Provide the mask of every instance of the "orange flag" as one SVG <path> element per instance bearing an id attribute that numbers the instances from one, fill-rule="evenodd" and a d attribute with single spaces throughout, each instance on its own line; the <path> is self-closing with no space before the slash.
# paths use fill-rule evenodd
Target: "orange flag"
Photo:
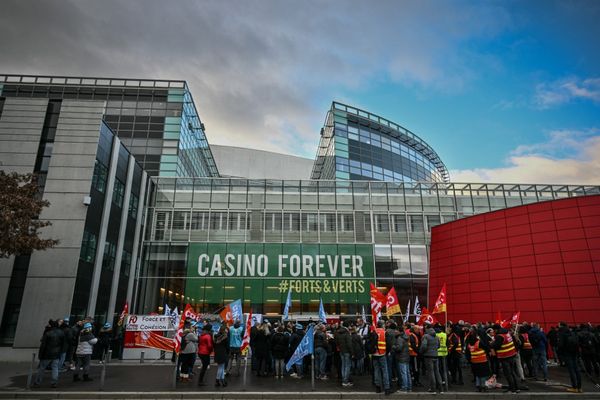
<path id="1" fill-rule="evenodd" d="M 401 313 L 401 309 L 398 300 L 395 289 L 393 286 L 387 294 L 386 303 L 386 313 L 388 317 L 389 317 L 395 314 Z"/>
<path id="2" fill-rule="evenodd" d="M 436 302 L 433 310 L 432 313 L 433 314 L 443 313 L 447 311 L 446 304 L 446 284 L 445 282 L 440 292 Z"/>

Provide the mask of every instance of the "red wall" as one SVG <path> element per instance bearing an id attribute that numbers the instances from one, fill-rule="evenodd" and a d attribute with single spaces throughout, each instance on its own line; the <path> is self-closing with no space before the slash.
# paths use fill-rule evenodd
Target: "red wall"
<path id="1" fill-rule="evenodd" d="M 447 282 L 448 318 L 453 321 L 461 319 L 470 322 L 494 320 L 498 310 L 504 319 L 509 319 L 514 312 L 521 310 L 521 321 L 540 322 L 546 326 L 555 325 L 562 320 L 572 323 L 590 322 L 600 325 L 600 194 L 535 203 L 469 217 L 433 227 L 430 254 L 430 275 L 429 304 L 433 305 L 444 282 Z"/>

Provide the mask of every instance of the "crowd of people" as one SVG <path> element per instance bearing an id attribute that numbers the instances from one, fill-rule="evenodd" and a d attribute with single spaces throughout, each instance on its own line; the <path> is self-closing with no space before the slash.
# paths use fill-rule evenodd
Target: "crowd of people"
<path id="1" fill-rule="evenodd" d="M 476 390 L 482 392 L 492 388 L 502 387 L 505 392 L 517 393 L 526 388 L 527 379 L 548 381 L 548 355 L 568 369 L 571 382 L 570 392 L 581 393 L 581 368 L 592 379 L 600 378 L 600 327 L 585 325 L 570 327 L 561 322 L 558 328 L 552 327 L 547 335 L 539 324 L 481 323 L 471 325 L 464 322 L 421 326 L 413 323 L 399 324 L 392 319 L 378 322 L 375 328 L 359 318 L 332 324 L 314 323 L 314 373 L 318 380 L 338 379 L 342 387 L 354 387 L 353 377 L 370 374 L 376 392 L 392 393 L 397 390 L 411 392 L 414 387 L 422 387 L 429 392 L 442 393 L 451 386 L 463 386 L 468 379 L 473 383 Z M 186 321 L 182 344 L 180 378 L 182 382 L 191 382 L 195 358 L 200 358 L 202 365 L 197 381 L 200 386 L 206 385 L 205 376 L 212 352 L 218 367 L 215 386 L 226 387 L 228 376 L 240 376 L 240 351 L 244 330 L 239 321 L 229 328 L 224 325 L 213 335 L 211 324 L 206 320 L 197 336 L 193 321 Z M 312 364 L 309 357 L 299 360 L 287 372 L 286 365 L 305 335 L 306 329 L 301 323 L 265 321 L 252 326 L 250 337 L 251 371 L 259 377 L 289 378 L 302 379 L 310 370 Z M 463 368 L 470 366 L 471 374 L 467 378 L 463 376 Z M 505 385 L 498 383 L 502 379 Z"/>
<path id="2" fill-rule="evenodd" d="M 45 328 L 41 339 L 38 354 L 39 361 L 37 373 L 33 382 L 34 387 L 40 387 L 46 369 L 51 369 L 51 387 L 56 388 L 58 384 L 59 372 L 73 371 L 73 382 L 94 380 L 88 375 L 93 354 L 102 362 L 114 342 L 119 340 L 113 333 L 112 325 L 106 322 L 99 330 L 96 337 L 94 333 L 94 321 L 90 316 L 72 325 L 69 324 L 69 318 L 54 320 L 49 320 Z"/>
<path id="3" fill-rule="evenodd" d="M 483 323 L 471 324 L 463 322 L 420 326 L 412 323 L 399 324 L 392 319 L 378 321 L 376 328 L 360 318 L 331 324 L 308 322 L 314 326 L 314 375 L 319 380 L 337 379 L 342 387 L 352 388 L 356 376 L 370 375 L 376 392 L 392 393 L 397 390 L 410 392 L 417 386 L 429 392 L 442 393 L 452 386 L 463 387 L 467 381 L 473 382 L 475 390 L 480 391 L 501 387 L 508 392 L 517 393 L 526 388 L 527 379 L 548 381 L 548 359 L 552 358 L 556 364 L 567 368 L 571 382 L 570 392 L 582 393 L 582 371 L 593 380 L 600 379 L 600 328 L 585 324 L 570 327 L 564 322 L 546 332 L 537 324 Z M 57 387 L 59 371 L 73 370 L 73 381 L 90 381 L 89 371 L 92 354 L 96 354 L 102 362 L 115 336 L 109 322 L 94 333 L 94 322 L 89 317 L 70 326 L 68 320 L 49 320 L 41 340 L 38 371 L 33 386 L 41 385 L 45 369 L 51 369 L 51 386 Z M 217 365 L 215 387 L 226 387 L 228 379 L 240 376 L 244 327 L 239 320 L 229 327 L 223 323 L 215 333 L 209 320 L 200 324 L 185 320 L 177 369 L 179 382 L 193 382 L 196 374 L 198 386 L 205 386 L 206 372 L 212 360 Z M 288 371 L 286 365 L 306 334 L 305 326 L 300 323 L 263 320 L 251 327 L 249 347 L 252 373 L 260 377 L 301 379 L 311 372 L 312 363 L 309 357 L 297 360 Z M 201 365 L 198 372 L 194 373 L 194 364 L 199 359 Z M 471 374 L 463 376 L 469 365 Z"/>

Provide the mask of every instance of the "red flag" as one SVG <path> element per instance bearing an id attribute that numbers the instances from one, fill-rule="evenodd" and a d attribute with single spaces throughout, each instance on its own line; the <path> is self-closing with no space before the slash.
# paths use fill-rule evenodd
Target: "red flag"
<path id="1" fill-rule="evenodd" d="M 395 289 L 393 286 L 387 294 L 386 299 L 386 313 L 388 317 L 389 317 L 395 314 L 401 313 L 401 309 L 398 300 Z"/>
<path id="2" fill-rule="evenodd" d="M 174 349 L 176 353 L 179 353 L 181 349 L 181 343 L 183 331 L 184 326 L 186 319 L 195 319 L 199 316 L 193 311 L 193 309 L 190 304 L 186 304 L 184 311 L 180 319 L 179 325 L 175 335 L 173 339 L 174 345 Z"/>
<path id="3" fill-rule="evenodd" d="M 494 321 L 498 324 L 500 324 L 502 321 L 501 315 L 500 311 L 497 311 L 496 320 Z"/>
<path id="4" fill-rule="evenodd" d="M 446 284 L 445 282 L 440 292 L 434 307 L 432 314 L 435 314 L 442 313 L 446 312 Z"/>
<path id="5" fill-rule="evenodd" d="M 118 326 L 122 326 L 126 317 L 128 314 L 128 302 L 126 302 L 121 313 L 120 314 L 119 319 L 117 324 Z"/>
<path id="6" fill-rule="evenodd" d="M 422 310 L 421 315 L 417 323 L 419 325 L 429 324 L 433 324 L 437 321 L 436 320 L 430 313 L 426 307 L 423 307 Z"/>
<path id="7" fill-rule="evenodd" d="M 243 338 L 241 346 L 241 352 L 243 353 L 245 349 L 249 346 L 251 329 L 252 327 L 252 310 L 250 310 L 246 323 L 246 327 Z"/>
<path id="8" fill-rule="evenodd" d="M 375 328 L 385 301 L 386 303 L 386 297 L 375 287 L 373 283 L 370 283 L 371 304 L 372 324 Z"/>
<path id="9" fill-rule="evenodd" d="M 520 316 L 520 312 L 519 310 L 516 314 L 515 313 L 511 319 L 511 323 L 518 324 L 519 322 Z"/>

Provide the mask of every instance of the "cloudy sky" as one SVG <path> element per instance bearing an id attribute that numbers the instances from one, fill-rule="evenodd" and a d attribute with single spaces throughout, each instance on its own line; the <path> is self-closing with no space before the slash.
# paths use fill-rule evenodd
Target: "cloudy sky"
<path id="1" fill-rule="evenodd" d="M 4 0 L 0 1 L 0 73 L 172 79 L 185 79 L 189 84 L 211 143 L 244 146 L 314 157 L 321 125 L 333 99 L 372 111 L 411 129 L 434 147 L 448 166 L 453 181 L 600 183 L 600 1 L 406 1 L 291 1 L 220 1 Z"/>

